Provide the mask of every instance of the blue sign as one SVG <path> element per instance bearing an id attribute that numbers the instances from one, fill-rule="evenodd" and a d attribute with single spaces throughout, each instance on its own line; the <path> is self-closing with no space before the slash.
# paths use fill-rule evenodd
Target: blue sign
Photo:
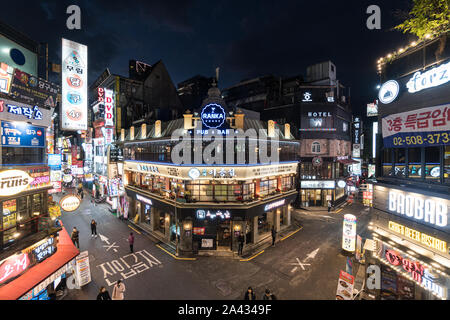
<path id="1" fill-rule="evenodd" d="M 61 165 L 62 160 L 61 158 L 61 154 L 48 154 L 48 165 L 51 167 L 60 167 Z"/>
<path id="2" fill-rule="evenodd" d="M 11 113 L 19 115 L 23 115 L 29 119 L 42 120 L 43 118 L 43 113 L 39 110 L 38 106 L 34 106 L 33 108 L 24 107 L 22 106 L 18 106 L 11 104 L 7 104 L 8 112 Z"/>
<path id="3" fill-rule="evenodd" d="M 45 128 L 29 125 L 25 123 L 21 122 L 10 122 L 2 121 L 1 126 L 1 140 L 3 146 L 18 147 L 38 147 L 45 148 Z"/>
<path id="4" fill-rule="evenodd" d="M 217 128 L 221 127 L 224 123 L 225 122 L 226 114 L 223 108 L 218 104 L 213 103 L 206 105 L 202 110 L 201 115 L 201 119 L 204 126 L 208 128 Z"/>
<path id="5" fill-rule="evenodd" d="M 430 131 L 428 132 L 403 132 L 397 133 L 388 137 L 383 138 L 384 147 L 389 148 L 395 148 L 418 147 L 426 147 L 444 145 L 450 145 L 450 131 Z"/>

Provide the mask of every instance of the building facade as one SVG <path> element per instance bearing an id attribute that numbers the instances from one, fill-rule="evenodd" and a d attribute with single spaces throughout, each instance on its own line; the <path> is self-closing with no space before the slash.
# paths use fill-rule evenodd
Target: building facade
<path id="1" fill-rule="evenodd" d="M 440 54 L 436 54 L 440 39 L 434 38 L 412 46 L 407 50 L 391 60 L 387 58 L 379 60 L 382 83 L 379 92 L 378 124 L 379 130 L 377 145 L 381 146 L 377 151 L 377 177 L 373 187 L 373 207 L 371 211 L 371 227 L 376 246 L 373 256 L 381 267 L 381 299 L 449 299 L 450 279 L 450 254 L 449 250 L 450 232 L 449 218 L 450 198 L 450 81 L 450 51 L 448 45 Z M 446 37 L 448 42 L 449 33 L 440 36 Z"/>

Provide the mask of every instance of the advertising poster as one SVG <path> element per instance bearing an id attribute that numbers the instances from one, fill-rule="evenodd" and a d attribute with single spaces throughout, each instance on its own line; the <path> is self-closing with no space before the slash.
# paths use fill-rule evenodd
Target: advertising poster
<path id="1" fill-rule="evenodd" d="M 12 80 L 14 69 L 6 64 L 2 62 L 1 64 L 0 62 L 0 92 L 8 94 L 9 93 L 12 82 Z"/>
<path id="2" fill-rule="evenodd" d="M 48 162 L 49 168 L 50 166 L 52 170 L 61 170 L 62 156 L 61 154 L 48 154 Z"/>
<path id="3" fill-rule="evenodd" d="M 367 117 L 371 117 L 379 115 L 378 114 L 378 105 L 375 103 L 371 103 L 367 104 Z"/>
<path id="4" fill-rule="evenodd" d="M 337 289 L 336 296 L 336 300 L 352 300 L 353 295 L 354 281 L 354 277 L 346 272 L 345 272 L 341 270 L 339 276 Z"/>
<path id="5" fill-rule="evenodd" d="M 354 252 L 356 244 L 355 245 L 356 239 L 356 220 L 357 220 L 355 216 L 350 214 L 346 214 L 344 217 L 343 226 L 343 233 L 342 248 L 347 251 L 352 252 Z"/>
<path id="6" fill-rule="evenodd" d="M 3 146 L 24 147 L 38 147 L 45 148 L 45 129 L 41 127 L 34 126 L 23 123 L 1 121 L 1 142 Z"/>
<path id="7" fill-rule="evenodd" d="M 394 114 L 382 118 L 382 133 L 384 146 L 388 148 L 422 147 L 444 145 L 450 145 L 450 104 L 424 108 L 412 111 Z"/>
<path id="8" fill-rule="evenodd" d="M 91 275 L 89 261 L 88 251 L 82 251 L 76 258 L 76 274 L 78 282 L 80 286 L 83 286 L 87 284 L 91 281 Z"/>
<path id="9" fill-rule="evenodd" d="M 87 107 L 88 103 L 87 90 L 87 75 L 88 71 L 87 46 L 62 38 L 62 97 L 61 130 L 87 130 Z"/>
<path id="10" fill-rule="evenodd" d="M 10 94 L 13 98 L 13 99 L 33 106 L 37 106 L 47 108 L 55 108 L 57 104 L 57 97 L 60 91 L 60 86 L 29 74 L 18 69 L 15 69 L 12 84 L 10 90 Z"/>

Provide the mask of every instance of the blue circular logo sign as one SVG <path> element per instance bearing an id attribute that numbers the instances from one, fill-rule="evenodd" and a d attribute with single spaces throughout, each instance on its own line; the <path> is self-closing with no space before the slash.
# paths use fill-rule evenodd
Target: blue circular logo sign
<path id="1" fill-rule="evenodd" d="M 23 53 L 19 50 L 15 48 L 12 48 L 9 53 L 11 58 L 16 64 L 21 66 L 25 64 L 26 60 L 26 59 Z"/>
<path id="2" fill-rule="evenodd" d="M 224 123 L 225 122 L 226 114 L 223 108 L 218 104 L 213 103 L 206 105 L 202 110 L 201 115 L 201 119 L 204 126 L 208 128 L 217 128 L 221 127 Z"/>

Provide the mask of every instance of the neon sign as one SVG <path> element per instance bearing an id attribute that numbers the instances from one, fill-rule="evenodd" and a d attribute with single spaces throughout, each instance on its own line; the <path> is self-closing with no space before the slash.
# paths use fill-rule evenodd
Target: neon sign
<path id="1" fill-rule="evenodd" d="M 215 103 L 213 103 L 206 105 L 202 110 L 201 115 L 201 119 L 204 126 L 211 129 L 220 127 L 224 124 L 226 116 L 226 114 L 224 110 L 220 105 Z"/>
<path id="2" fill-rule="evenodd" d="M 450 81 L 450 62 L 442 65 L 425 72 L 423 74 L 419 71 L 414 74 L 412 78 L 410 78 L 406 85 L 410 93 L 414 93 L 425 89 L 441 85 L 446 83 Z"/>
<path id="3" fill-rule="evenodd" d="M 27 253 L 22 253 L 11 257 L 5 260 L 1 263 L 0 268 L 0 284 L 6 283 L 6 282 L 15 278 L 24 272 L 30 265 L 30 261 Z"/>
<path id="4" fill-rule="evenodd" d="M 280 206 L 283 206 L 285 204 L 285 200 L 287 199 L 284 199 L 277 201 L 270 204 L 265 205 L 264 210 L 264 211 L 268 211 Z"/>
<path id="5" fill-rule="evenodd" d="M 196 214 L 197 219 L 203 219 L 207 218 L 214 219 L 217 217 L 221 218 L 222 220 L 224 219 L 228 219 L 231 217 L 231 213 L 228 210 L 224 211 L 218 210 L 214 212 L 215 211 L 205 210 L 198 210 L 197 209 Z"/>
<path id="6" fill-rule="evenodd" d="M 29 119 L 42 120 L 43 118 L 43 114 L 36 105 L 32 108 L 18 106 L 11 104 L 5 104 L 8 108 L 8 113 L 10 113 L 18 115 L 22 115 Z"/>
<path id="7" fill-rule="evenodd" d="M 382 85 L 379 91 L 378 97 L 380 101 L 384 104 L 388 104 L 395 100 L 398 95 L 400 88 L 398 82 L 394 80 L 389 80 Z"/>

